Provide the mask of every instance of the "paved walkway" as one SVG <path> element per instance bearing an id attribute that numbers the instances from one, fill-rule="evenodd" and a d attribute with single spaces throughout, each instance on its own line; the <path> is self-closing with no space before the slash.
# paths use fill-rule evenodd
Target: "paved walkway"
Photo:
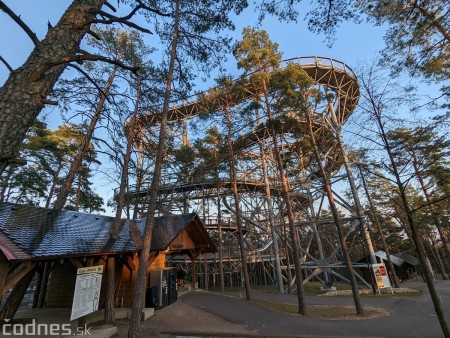
<path id="1" fill-rule="evenodd" d="M 390 312 L 391 316 L 373 319 L 351 320 L 322 320 L 294 315 L 290 315 L 273 312 L 237 298 L 216 293 L 201 291 L 192 291 L 181 297 L 181 301 L 191 306 L 217 316 L 231 323 L 240 325 L 247 330 L 259 335 L 306 336 L 337 336 L 348 337 L 352 336 L 401 337 L 443 337 L 441 329 L 425 284 L 421 282 L 409 282 L 401 286 L 405 287 L 414 288 L 423 290 L 423 295 L 412 297 L 362 297 L 363 305 L 368 306 L 382 308 Z M 353 297 L 332 297 L 306 296 L 306 304 L 323 304 L 343 306 L 353 306 Z M 448 320 L 450 323 L 450 281 L 438 281 L 436 286 Z M 261 293 L 253 293 L 253 298 L 285 303 L 297 303 L 297 296 Z M 171 311 L 169 306 L 166 316 Z"/>
<path id="2" fill-rule="evenodd" d="M 402 285 L 404 287 L 414 288 L 423 290 L 423 295 L 412 297 L 362 297 L 364 307 L 375 307 L 387 310 L 391 316 L 373 319 L 349 320 L 320 320 L 307 317 L 279 313 L 257 306 L 238 297 L 238 293 L 220 293 L 195 290 L 182 295 L 177 302 L 165 308 L 156 311 L 155 315 L 142 323 L 142 337 L 174 337 L 169 334 L 181 334 L 194 336 L 246 337 L 250 336 L 329 337 L 384 337 L 407 338 L 416 337 L 433 338 L 443 337 L 441 329 L 425 284 L 421 282 L 409 282 Z M 322 304 L 342 306 L 353 306 L 353 297 L 336 297 L 306 296 L 306 304 Z M 439 281 L 435 284 L 448 320 L 450 323 L 450 281 Z M 297 296 L 252 292 L 252 298 L 281 303 L 297 304 Z M 40 312 L 44 317 L 37 322 L 63 322 L 67 315 L 64 311 L 52 312 Z M 116 337 L 127 337 L 128 320 L 118 320 Z M 94 332 L 93 337 L 109 337 L 112 333 L 109 328 Z M 22 316 L 37 318 L 28 311 Z"/>

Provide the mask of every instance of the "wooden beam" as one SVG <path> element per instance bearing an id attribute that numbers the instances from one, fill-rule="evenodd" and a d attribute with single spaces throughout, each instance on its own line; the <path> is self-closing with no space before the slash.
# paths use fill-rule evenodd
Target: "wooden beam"
<path id="1" fill-rule="evenodd" d="M 197 258 L 198 254 L 197 252 L 196 254 L 196 251 L 192 249 L 189 249 L 188 252 L 188 256 L 193 260 L 195 260 Z"/>
<path id="2" fill-rule="evenodd" d="M 210 245 L 208 244 L 196 244 L 195 248 L 210 248 Z"/>
<path id="3" fill-rule="evenodd" d="M 133 271 L 137 270 L 137 268 L 134 262 L 133 263 L 133 259 L 132 259 L 129 254 L 124 262 L 127 267 L 130 271 L 131 272 L 135 272 Z"/>
<path id="4" fill-rule="evenodd" d="M 44 264 L 44 268 L 42 272 L 41 286 L 39 290 L 37 300 L 36 307 L 40 309 L 44 306 L 44 303 L 47 292 L 48 282 L 49 276 L 51 271 L 55 264 L 53 262 L 47 261 Z"/>
<path id="5" fill-rule="evenodd" d="M 12 288 L 25 276 L 35 267 L 37 263 L 35 262 L 24 262 L 16 269 L 9 274 L 6 280 L 6 282 L 2 291 L 2 295 L 4 295 L 8 290 Z"/>
<path id="6" fill-rule="evenodd" d="M 99 265 L 104 265 L 106 262 L 108 258 L 107 256 L 101 256 L 99 260 L 94 263 L 96 266 Z"/>
<path id="7" fill-rule="evenodd" d="M 0 254 L 0 299 L 1 301 L 1 297 L 4 293 L 3 290 L 4 290 L 8 273 L 10 267 L 10 263 L 3 254 Z"/>
<path id="8" fill-rule="evenodd" d="M 81 259 L 73 258 L 68 258 L 69 262 L 76 268 L 83 268 L 84 266 L 84 264 L 79 260 Z"/>
<path id="9" fill-rule="evenodd" d="M 155 261 L 158 256 L 159 256 L 160 252 L 158 251 L 159 252 L 154 252 L 150 253 L 150 257 L 148 261 L 147 268 L 147 272 L 151 271 L 150 270 L 150 268 L 151 264 Z"/>

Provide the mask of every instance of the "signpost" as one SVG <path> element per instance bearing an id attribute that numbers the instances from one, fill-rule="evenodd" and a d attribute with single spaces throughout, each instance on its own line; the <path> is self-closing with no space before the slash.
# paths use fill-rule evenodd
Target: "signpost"
<path id="1" fill-rule="evenodd" d="M 98 310 L 102 277 L 103 269 L 103 265 L 96 266 L 81 268 L 77 268 L 77 275 L 70 321 L 76 319 Z"/>
<path id="2" fill-rule="evenodd" d="M 372 268 L 374 273 L 376 282 L 379 290 L 381 289 L 388 288 L 392 288 L 388 274 L 384 263 L 380 263 L 378 264 L 372 264 Z"/>

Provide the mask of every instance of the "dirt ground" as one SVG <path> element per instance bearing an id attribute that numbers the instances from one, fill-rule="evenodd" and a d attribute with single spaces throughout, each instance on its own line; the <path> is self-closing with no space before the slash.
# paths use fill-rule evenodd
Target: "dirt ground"
<path id="1" fill-rule="evenodd" d="M 241 325 L 234 324 L 219 317 L 202 310 L 189 305 L 179 298 L 176 303 L 155 312 L 155 315 L 151 317 L 142 323 L 142 338 L 149 337 L 169 337 L 169 333 L 161 333 L 166 332 L 176 333 L 189 331 L 190 332 L 230 333 L 239 334 L 254 334 L 254 332 L 247 330 Z M 127 337 L 128 329 L 128 320 L 121 320 L 117 322 L 118 329 L 115 337 Z"/>

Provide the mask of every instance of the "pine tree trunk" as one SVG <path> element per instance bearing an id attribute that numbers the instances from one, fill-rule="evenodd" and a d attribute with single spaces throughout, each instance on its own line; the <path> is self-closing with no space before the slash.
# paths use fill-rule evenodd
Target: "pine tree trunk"
<path id="1" fill-rule="evenodd" d="M 289 254 L 291 250 L 289 250 L 287 231 L 285 224 L 283 220 L 282 226 L 283 226 L 284 246 L 285 251 L 286 255 L 285 258 L 286 262 L 285 267 L 286 265 L 287 281 L 287 285 L 288 285 L 287 289 L 287 293 L 289 294 L 293 293 L 291 291 L 291 286 L 293 283 L 292 279 L 291 266 L 291 259 Z M 278 206 L 280 210 L 282 209 L 281 201 Z"/>
<path id="2" fill-rule="evenodd" d="M 141 81 L 142 80 L 138 79 L 137 84 L 137 94 L 134 111 L 131 119 L 129 125 L 129 134 L 127 137 L 127 146 L 123 165 L 121 177 L 121 181 L 118 196 L 118 203 L 114 223 L 111 235 L 113 239 L 117 239 L 119 226 L 123 209 L 126 189 L 127 184 L 128 180 L 128 168 L 131 157 L 132 147 L 133 141 L 135 137 L 135 124 L 136 120 L 139 110 L 139 106 L 141 98 Z"/>
<path id="3" fill-rule="evenodd" d="M 76 157 L 72 163 L 67 176 L 58 195 L 54 205 L 54 209 L 61 210 L 64 206 L 75 178 L 89 149 L 90 144 L 93 136 L 94 131 L 99 120 L 101 115 L 102 110 L 111 86 L 116 75 L 116 68 L 114 68 L 112 74 L 110 75 L 104 90 L 100 95 L 100 99 L 97 104 L 95 113 L 92 118 L 87 132 L 78 150 Z"/>
<path id="4" fill-rule="evenodd" d="M 386 134 L 380 112 L 376 111 L 374 113 L 381 138 L 390 162 L 393 175 L 395 178 L 396 184 L 398 188 L 402 204 L 402 208 L 407 217 L 411 238 L 415 246 L 419 261 L 422 267 L 422 272 L 426 283 L 442 330 L 445 337 L 450 338 L 450 330 L 443 311 L 441 301 L 435 288 L 432 274 L 427 264 L 427 257 L 424 249 L 422 240 L 418 231 L 416 223 L 413 217 L 406 191 L 406 187 L 402 180 Z"/>
<path id="5" fill-rule="evenodd" d="M 341 130 L 341 126 L 338 121 L 336 114 L 335 109 L 332 103 L 331 99 L 328 99 L 328 105 L 333 127 L 335 134 L 343 160 L 344 167 L 346 172 L 347 179 L 351 189 L 352 196 L 354 201 L 356 214 L 364 235 L 364 241 L 368 251 L 371 264 L 376 264 L 377 262 L 374 252 L 373 244 L 371 238 L 362 209 L 362 208 L 357 191 L 349 161 L 342 136 Z M 378 285 L 374 285 L 374 288 L 378 288 Z M 327 90 L 327 96 L 329 93 Z"/>
<path id="6" fill-rule="evenodd" d="M 286 212 L 288 219 L 289 232 L 291 236 L 292 250 L 295 271 L 298 302 L 298 313 L 302 315 L 306 315 L 306 306 L 304 300 L 303 278 L 300 255 L 299 253 L 300 249 L 298 235 L 297 233 L 288 184 L 284 169 L 282 160 L 278 144 L 277 134 L 272 128 L 271 133 L 274 153 L 277 164 L 282 186 L 282 193 L 286 207 Z M 263 82 L 263 96 L 267 111 L 267 115 L 269 119 L 272 119 L 272 114 L 267 83 Z"/>
<path id="7" fill-rule="evenodd" d="M 380 234 L 380 236 L 384 250 L 385 251 L 388 264 L 388 267 L 391 272 L 393 281 L 395 288 L 399 288 L 399 282 L 398 277 L 396 274 L 394 266 L 392 262 L 390 251 L 387 245 L 386 240 L 374 207 L 372 202 L 362 170 L 360 166 L 358 166 L 360 176 L 363 186 L 369 205 L 371 211 L 374 219 L 374 223 L 377 229 Z"/>
<path id="8" fill-rule="evenodd" d="M 244 282 L 246 293 L 246 300 L 251 300 L 250 281 L 247 264 L 247 257 L 244 245 L 244 241 L 242 227 L 242 220 L 239 202 L 239 196 L 237 186 L 237 181 L 234 154 L 231 139 L 232 129 L 232 125 L 230 109 L 228 107 L 226 108 L 228 128 L 227 143 L 229 152 L 230 170 L 230 177 L 232 185 L 233 194 L 235 205 L 236 224 L 237 224 L 239 243 L 240 253 L 242 265 L 242 270 Z"/>
<path id="9" fill-rule="evenodd" d="M 354 302 L 357 314 L 362 315 L 364 312 L 363 306 L 361 302 L 356 279 L 352 264 L 343 232 L 337 208 L 335 204 L 330 182 L 323 166 L 319 150 L 312 127 L 312 123 L 309 110 L 305 114 L 309 133 L 313 147 L 314 152 L 320 171 L 323 180 L 323 184 L 326 191 L 335 224 L 338 235 L 341 248 L 345 261 L 345 263 L 349 271 L 352 291 Z"/>
<path id="10" fill-rule="evenodd" d="M 416 251 L 423 271 L 424 278 L 427 284 L 433 304 L 443 332 L 446 338 L 450 338 L 450 330 L 447 323 L 442 307 L 441 301 L 438 295 L 436 290 L 431 272 L 427 264 L 427 258 L 419 233 L 418 235 L 417 227 L 413 218 L 405 191 L 404 187 L 400 180 L 398 175 L 397 182 L 401 184 L 399 186 L 401 198 L 404 205 L 404 209 L 407 216 L 413 241 L 416 247 Z"/>
<path id="11" fill-rule="evenodd" d="M 276 277 L 279 294 L 284 294 L 284 288 L 282 276 L 280 259 L 279 252 L 279 247 L 277 234 L 275 230 L 275 221 L 270 189 L 270 184 L 268 175 L 267 170 L 267 165 L 266 154 L 264 150 L 262 145 L 260 143 L 260 149 L 262 156 L 262 167 L 264 178 L 266 201 L 268 210 L 268 214 L 270 227 L 270 232 L 273 243 L 274 253 L 275 259 Z"/>
<path id="12" fill-rule="evenodd" d="M 116 271 L 115 266 L 115 256 L 110 256 L 107 260 L 107 285 L 105 301 L 105 313 L 104 320 L 105 324 L 115 324 L 115 306 L 114 302 L 115 290 L 115 275 Z"/>
<path id="13" fill-rule="evenodd" d="M 292 251 L 295 269 L 297 294 L 298 300 L 298 313 L 302 315 L 306 315 L 306 306 L 304 300 L 303 278 L 301 265 L 299 240 L 297 234 L 293 212 L 287 179 L 284 170 L 281 155 L 278 146 L 277 138 L 274 130 L 272 132 L 272 138 L 275 156 L 278 167 L 279 174 L 281 179 L 282 189 L 283 196 L 286 208 L 286 212 L 288 217 L 288 222 L 292 245 Z"/>
<path id="14" fill-rule="evenodd" d="M 128 333 L 128 338 L 136 338 L 140 337 L 141 329 L 141 315 L 144 304 L 144 300 L 146 283 L 146 275 L 148 262 L 150 255 L 151 242 L 157 201 L 157 192 L 160 180 L 166 145 L 166 135 L 169 107 L 173 78 L 179 33 L 179 0 L 176 0 L 176 5 L 174 25 L 169 67 L 164 98 L 163 110 L 161 120 L 158 144 L 152 181 L 149 193 L 149 204 L 142 246 L 140 254 L 140 259 L 133 299 L 132 311 Z"/>
<path id="15" fill-rule="evenodd" d="M 264 178 L 264 182 L 266 199 L 270 229 L 270 235 L 272 239 L 275 259 L 276 281 L 277 281 L 278 293 L 283 294 L 284 292 L 284 288 L 281 267 L 280 256 L 280 252 L 279 248 L 278 237 L 275 228 L 275 219 L 274 215 L 272 197 L 271 198 L 270 182 L 267 167 L 267 154 L 264 148 L 263 142 L 259 139 L 259 146 L 261 155 L 263 176 Z M 256 122 L 259 126 L 260 122 L 259 112 L 257 109 L 255 119 Z"/>
<path id="16" fill-rule="evenodd" d="M 9 182 L 14 172 L 14 166 L 10 166 L 8 169 L 7 173 L 3 179 L 2 178 L 2 183 L 0 193 L 0 202 L 4 202 L 5 200 L 5 194 L 10 182 Z M 1 164 L 0 162 L 0 166 L 1 168 Z M 0 172 L 1 174 L 1 169 Z"/>
<path id="17" fill-rule="evenodd" d="M 59 162 L 58 167 L 52 178 L 53 178 L 52 184 L 47 197 L 45 208 L 49 208 L 52 199 L 58 183 L 58 178 L 63 166 L 61 162 L 60 164 Z"/>
<path id="18" fill-rule="evenodd" d="M 19 150 L 19 146 L 23 140 L 27 131 L 44 106 L 46 98 L 53 89 L 54 85 L 66 67 L 68 63 L 61 63 L 53 66 L 51 62 L 63 62 L 64 58 L 75 55 L 79 50 L 81 40 L 90 28 L 90 22 L 96 17 L 96 13 L 106 1 L 102 0 L 74 0 L 55 27 L 49 30 L 44 39 L 39 42 L 23 65 L 12 73 L 0 90 L 0 174 L 4 169 L 8 162 L 16 157 Z"/>
<path id="19" fill-rule="evenodd" d="M 220 192 L 220 188 L 218 185 L 217 190 L 217 194 L 218 216 L 218 225 L 219 247 L 219 265 L 220 287 L 220 291 L 223 292 L 225 291 L 224 267 L 223 260 L 223 243 L 222 224 L 221 211 Z"/>
<path id="20" fill-rule="evenodd" d="M 139 143 L 138 146 L 137 154 L 136 175 L 136 180 L 135 191 L 137 192 L 141 191 L 142 187 L 143 177 L 143 147 L 141 143 Z M 139 202 L 138 198 L 134 198 L 134 203 L 132 219 L 137 219 L 138 217 L 141 213 L 139 207 Z M 145 204 L 144 202 L 143 205 Z"/>
<path id="21" fill-rule="evenodd" d="M 430 234 L 429 233 L 429 238 L 431 242 L 426 241 L 429 251 L 433 255 L 440 274 L 443 278 L 443 280 L 446 280 L 445 271 L 446 270 L 442 260 L 439 252 L 436 246 L 436 242 L 434 240 L 432 236 L 434 235 Z"/>
<path id="22" fill-rule="evenodd" d="M 441 239 L 447 257 L 450 257 L 450 245 L 446 231 L 442 226 L 438 216 L 436 213 L 435 208 L 430 195 L 424 181 L 420 170 L 419 170 L 416 158 L 413 157 L 413 164 L 414 170 L 419 182 L 427 202 L 433 221 Z"/>

